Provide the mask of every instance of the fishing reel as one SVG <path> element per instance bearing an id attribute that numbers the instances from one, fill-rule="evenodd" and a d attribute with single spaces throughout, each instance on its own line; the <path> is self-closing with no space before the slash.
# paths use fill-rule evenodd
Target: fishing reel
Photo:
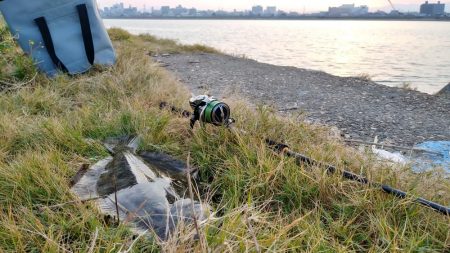
<path id="1" fill-rule="evenodd" d="M 231 109 L 227 104 L 207 95 L 200 95 L 190 99 L 190 105 L 193 110 L 194 111 L 192 115 L 190 125 L 192 129 L 198 120 L 201 124 L 211 124 L 217 126 L 224 126 L 228 127 L 230 124 L 234 123 L 234 119 L 231 118 Z"/>

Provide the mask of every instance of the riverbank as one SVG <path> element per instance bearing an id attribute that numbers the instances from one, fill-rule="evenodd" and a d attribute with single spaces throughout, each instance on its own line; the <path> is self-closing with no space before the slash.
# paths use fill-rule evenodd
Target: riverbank
<path id="1" fill-rule="evenodd" d="M 250 59 L 239 58 L 221 54 L 200 54 L 178 54 L 160 55 L 154 58 L 174 74 L 196 94 L 207 93 L 221 98 L 244 97 L 255 105 L 263 104 L 272 106 L 278 111 L 284 114 L 294 115 L 311 122 L 337 127 L 347 139 L 358 139 L 371 142 L 376 136 L 382 143 L 409 146 L 426 141 L 435 140 L 450 140 L 450 99 L 444 96 L 430 95 L 407 89 L 389 87 L 372 82 L 365 77 L 353 78 L 346 78 L 335 76 L 322 72 L 292 67 L 277 66 L 258 62 Z"/>
<path id="2" fill-rule="evenodd" d="M 300 167 L 291 159 L 284 158 L 268 149 L 263 141 L 265 137 L 286 141 L 292 148 L 311 157 L 366 176 L 373 180 L 394 186 L 443 204 L 450 203 L 450 182 L 438 172 L 415 174 L 410 169 L 379 162 L 370 155 L 347 147 L 326 128 L 297 121 L 293 118 L 281 117 L 264 108 L 254 110 L 248 106 L 248 101 L 230 101 L 238 127 L 252 134 L 236 136 L 226 129 L 215 127 L 197 128 L 192 132 L 189 127 L 189 120 L 159 109 L 161 100 L 189 110 L 190 91 L 171 74 L 150 58 L 150 54 L 177 54 L 215 52 L 204 46 L 187 46 L 149 36 L 133 36 L 123 30 L 111 29 L 110 34 L 118 55 L 117 64 L 111 68 L 96 67 L 86 74 L 74 76 L 62 75 L 51 79 L 37 72 L 27 57 L 23 55 L 0 23 L 0 78 L 2 89 L 0 93 L 0 252 L 126 252 L 266 252 L 366 252 L 417 251 L 444 252 L 450 247 L 449 218 L 412 203 L 412 199 L 396 199 L 368 186 L 344 180 L 338 176 L 330 176 L 319 167 L 306 165 Z M 162 151 L 184 160 L 199 168 L 198 186 L 201 190 L 200 198 L 211 205 L 217 216 L 199 227 L 201 240 L 192 240 L 192 228 L 177 231 L 168 242 L 133 235 L 125 224 L 119 225 L 100 214 L 92 203 L 78 201 L 68 188 L 70 180 L 80 168 L 95 164 L 109 155 L 101 143 L 105 138 L 135 133 L 142 137 L 141 150 Z"/>

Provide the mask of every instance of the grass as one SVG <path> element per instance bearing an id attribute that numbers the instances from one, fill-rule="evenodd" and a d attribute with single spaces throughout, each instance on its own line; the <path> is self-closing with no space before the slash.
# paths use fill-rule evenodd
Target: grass
<path id="1" fill-rule="evenodd" d="M 368 81 L 366 82 L 372 81 L 372 78 L 370 74 L 366 73 L 360 73 L 360 74 L 356 76 L 356 78 L 361 80 L 364 81 Z"/>
<path id="2" fill-rule="evenodd" d="M 227 101 L 231 106 L 239 127 L 253 135 L 236 135 L 224 129 L 208 127 L 190 132 L 188 120 L 159 109 L 159 102 L 163 100 L 188 110 L 189 91 L 149 57 L 148 53 L 215 51 L 201 46 L 181 46 L 171 41 L 157 39 L 151 36 L 134 36 L 116 28 L 110 31 L 119 56 L 117 64 L 111 69 L 96 68 L 87 74 L 73 77 L 62 75 L 52 80 L 36 72 L 30 61 L 20 53 L 2 27 L 0 85 L 4 88 L 0 94 L 0 252 L 120 252 L 130 248 L 134 252 L 182 252 L 186 251 L 243 252 L 269 251 L 274 252 L 302 251 L 309 252 L 447 252 L 450 248 L 450 219 L 412 203 L 411 199 L 399 200 L 381 193 L 377 190 L 324 173 L 322 169 L 309 166 L 298 167 L 293 160 L 281 157 L 268 150 L 262 140 L 267 137 L 287 142 L 291 147 L 312 157 L 365 175 L 374 180 L 390 184 L 441 203 L 450 203 L 450 182 L 438 171 L 415 174 L 408 168 L 397 168 L 376 161 L 373 157 L 356 152 L 331 135 L 327 129 L 309 125 L 289 118 L 281 118 L 263 105 L 252 111 L 243 100 Z M 163 243 L 143 237 L 136 239 L 124 225 L 117 226 L 106 221 L 91 203 L 78 203 L 55 208 L 50 206 L 75 200 L 68 187 L 69 180 L 84 163 L 92 164 L 108 155 L 103 147 L 86 139 L 101 140 L 107 137 L 138 132 L 144 139 L 141 149 L 162 150 L 185 160 L 190 153 L 192 163 L 200 168 L 202 197 L 209 202 L 218 216 L 201 228 L 204 240 L 196 241 L 183 229 L 168 242 Z"/>
<path id="3" fill-rule="evenodd" d="M 402 83 L 399 87 L 402 89 L 406 90 L 417 91 L 417 87 L 413 87 L 413 85 L 409 82 L 406 82 Z"/>
<path id="4" fill-rule="evenodd" d="M 0 52 L 2 53 L 0 59 L 0 88 L 7 86 L 12 86 L 12 84 L 16 84 L 33 77 L 29 75 L 34 75 L 35 73 L 34 68 L 31 61 L 28 57 L 23 57 L 23 56 L 19 48 L 15 45 L 14 41 L 5 25 L 2 24 L 0 19 Z"/>

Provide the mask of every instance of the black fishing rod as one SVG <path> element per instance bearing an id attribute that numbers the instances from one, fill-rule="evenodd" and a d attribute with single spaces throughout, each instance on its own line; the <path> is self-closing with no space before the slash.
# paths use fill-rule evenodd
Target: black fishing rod
<path id="1" fill-rule="evenodd" d="M 299 165 L 306 164 L 306 165 L 322 167 L 330 174 L 335 174 L 340 171 L 334 166 L 322 163 L 314 160 L 304 155 L 291 150 L 287 145 L 270 140 L 266 140 L 266 143 L 271 149 L 280 154 L 282 154 L 288 157 L 294 158 Z M 408 198 L 408 194 L 405 192 L 387 185 L 382 184 L 369 181 L 366 177 L 344 170 L 342 173 L 342 177 L 346 179 L 358 182 L 362 184 L 369 185 L 374 187 L 379 188 L 385 192 L 394 196 L 398 198 L 403 199 Z M 421 198 L 417 198 L 412 201 L 428 207 L 440 213 L 445 215 L 450 216 L 450 208 L 444 206 L 434 202 Z"/>
<path id="2" fill-rule="evenodd" d="M 167 109 L 186 118 L 191 118 L 190 125 L 192 129 L 198 120 L 201 124 L 212 124 L 216 126 L 225 126 L 231 130 L 234 129 L 232 125 L 235 121 L 230 117 L 231 113 L 230 107 L 226 104 L 208 96 L 199 96 L 191 99 L 190 102 L 193 112 L 191 112 L 174 107 L 165 102 L 160 103 L 160 109 Z M 334 166 L 317 161 L 297 152 L 291 150 L 288 145 L 268 139 L 265 140 L 268 147 L 275 152 L 295 159 L 298 165 L 306 165 L 324 167 L 327 173 L 332 174 L 341 173 L 343 178 L 363 184 L 378 188 L 387 193 L 401 199 L 405 199 L 409 197 L 408 193 L 380 183 L 372 182 L 365 177 L 345 170 L 341 171 Z M 412 201 L 430 208 L 446 216 L 450 216 L 450 208 L 422 198 L 416 198 Z"/>

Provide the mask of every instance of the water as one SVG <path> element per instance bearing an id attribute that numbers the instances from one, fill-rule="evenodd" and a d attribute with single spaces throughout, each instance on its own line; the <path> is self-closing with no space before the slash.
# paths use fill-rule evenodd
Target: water
<path id="1" fill-rule="evenodd" d="M 106 27 L 121 27 L 135 34 L 148 33 L 160 37 L 174 39 L 186 44 L 193 44 L 197 43 L 211 46 L 229 54 L 244 56 L 263 62 L 277 65 L 290 66 L 324 71 L 339 76 L 348 76 L 369 75 L 372 80 L 388 86 L 408 86 L 423 92 L 432 94 L 437 92 L 450 82 L 450 22 L 387 21 L 287 21 L 235 20 L 105 20 Z"/>

